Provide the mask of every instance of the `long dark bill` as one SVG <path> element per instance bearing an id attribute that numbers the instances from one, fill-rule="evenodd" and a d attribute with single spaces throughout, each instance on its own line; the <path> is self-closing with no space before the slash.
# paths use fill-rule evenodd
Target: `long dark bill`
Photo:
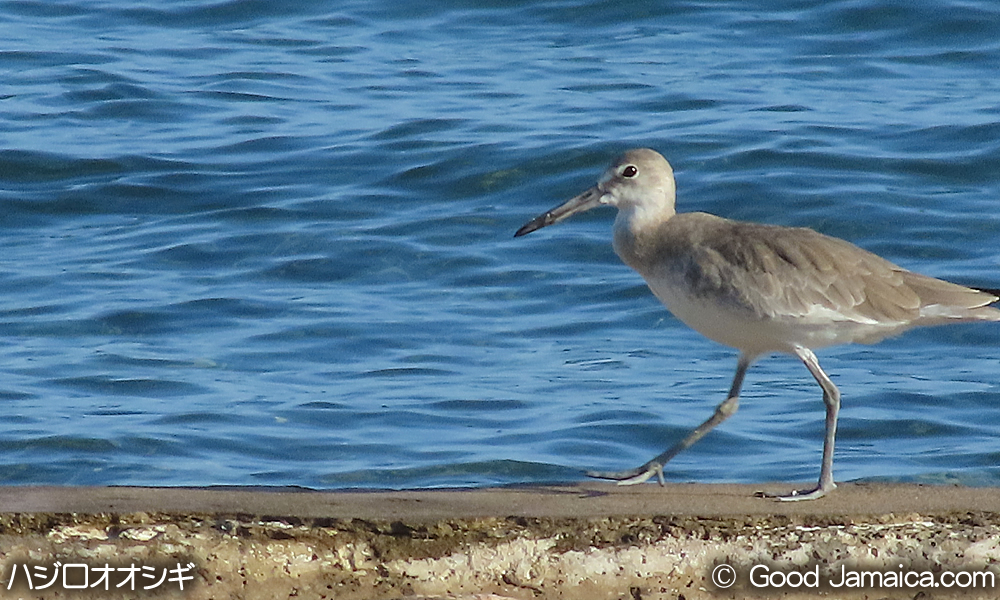
<path id="1" fill-rule="evenodd" d="M 603 194 L 597 187 L 592 187 L 583 193 L 552 209 L 536 217 L 517 230 L 513 237 L 520 237 L 536 230 L 559 222 L 575 214 L 589 210 L 600 205 L 600 200 Z"/>

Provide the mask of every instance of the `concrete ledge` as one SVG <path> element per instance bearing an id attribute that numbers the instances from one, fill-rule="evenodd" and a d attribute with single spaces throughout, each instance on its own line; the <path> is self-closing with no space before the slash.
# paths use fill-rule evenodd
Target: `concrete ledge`
<path id="1" fill-rule="evenodd" d="M 787 491 L 789 485 L 687 485 L 619 487 L 592 482 L 576 485 L 470 490 L 378 492 L 316 492 L 286 489 L 70 488 L 0 488 L 0 598 L 133 597 L 137 595 L 194 598 L 338 598 L 364 600 L 419 598 L 721 599 L 726 598 L 1000 598 L 1000 494 L 997 489 L 925 486 L 844 484 L 828 498 L 806 503 L 781 503 L 752 497 L 755 491 Z M 192 564 L 183 592 L 169 580 L 149 591 L 140 591 L 154 580 L 135 580 L 136 590 L 96 587 L 85 592 L 57 584 L 38 590 L 54 574 L 56 562 L 90 572 L 90 584 L 104 565 L 124 571 L 132 565 L 160 574 Z M 726 564 L 736 582 L 726 589 L 712 582 L 713 571 L 725 585 Z M 772 586 L 759 589 L 749 578 L 755 565 L 755 581 L 769 580 Z M 46 573 L 31 579 L 25 566 Z"/>

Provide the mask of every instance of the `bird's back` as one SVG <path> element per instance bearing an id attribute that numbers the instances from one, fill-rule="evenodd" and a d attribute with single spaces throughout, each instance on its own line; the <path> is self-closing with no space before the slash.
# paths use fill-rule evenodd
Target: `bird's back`
<path id="1" fill-rule="evenodd" d="M 635 232 L 616 227 L 615 248 L 623 260 L 644 277 L 652 290 L 678 318 L 710 338 L 730 346 L 753 352 L 788 351 L 794 343 L 813 348 L 849 342 L 874 342 L 914 326 L 978 320 L 1000 320 L 1000 310 L 987 306 L 998 299 L 992 294 L 914 273 L 845 241 L 810 230 L 735 221 L 703 213 L 683 213 L 672 216 L 652 230 Z"/>

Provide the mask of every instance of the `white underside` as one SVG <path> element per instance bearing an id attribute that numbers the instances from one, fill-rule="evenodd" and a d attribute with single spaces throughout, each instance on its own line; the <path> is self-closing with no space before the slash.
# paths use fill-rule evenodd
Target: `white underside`
<path id="1" fill-rule="evenodd" d="M 766 319 L 755 316 L 751 310 L 728 304 L 723 300 L 693 296 L 684 286 L 660 281 L 652 283 L 648 282 L 652 291 L 680 321 L 710 339 L 752 355 L 774 352 L 793 352 L 796 346 L 814 349 L 855 342 L 870 343 L 898 333 L 907 328 L 907 323 L 882 324 L 870 321 L 860 322 L 823 307 L 818 307 L 808 315 L 797 317 Z"/>

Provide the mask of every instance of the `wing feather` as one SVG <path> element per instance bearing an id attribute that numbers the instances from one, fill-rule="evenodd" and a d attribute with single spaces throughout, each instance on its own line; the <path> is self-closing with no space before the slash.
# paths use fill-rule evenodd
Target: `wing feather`
<path id="1" fill-rule="evenodd" d="M 683 213 L 672 218 L 659 233 L 657 254 L 667 254 L 654 263 L 679 272 L 691 290 L 706 297 L 721 298 L 767 319 L 815 319 L 846 321 L 867 325 L 903 326 L 950 314 L 952 318 L 984 318 L 965 314 L 969 310 L 984 307 L 998 299 L 994 295 L 911 272 L 848 242 L 804 228 L 792 228 L 734 221 L 700 213 Z M 989 307 L 987 314 L 1000 316 L 1000 312 Z"/>

